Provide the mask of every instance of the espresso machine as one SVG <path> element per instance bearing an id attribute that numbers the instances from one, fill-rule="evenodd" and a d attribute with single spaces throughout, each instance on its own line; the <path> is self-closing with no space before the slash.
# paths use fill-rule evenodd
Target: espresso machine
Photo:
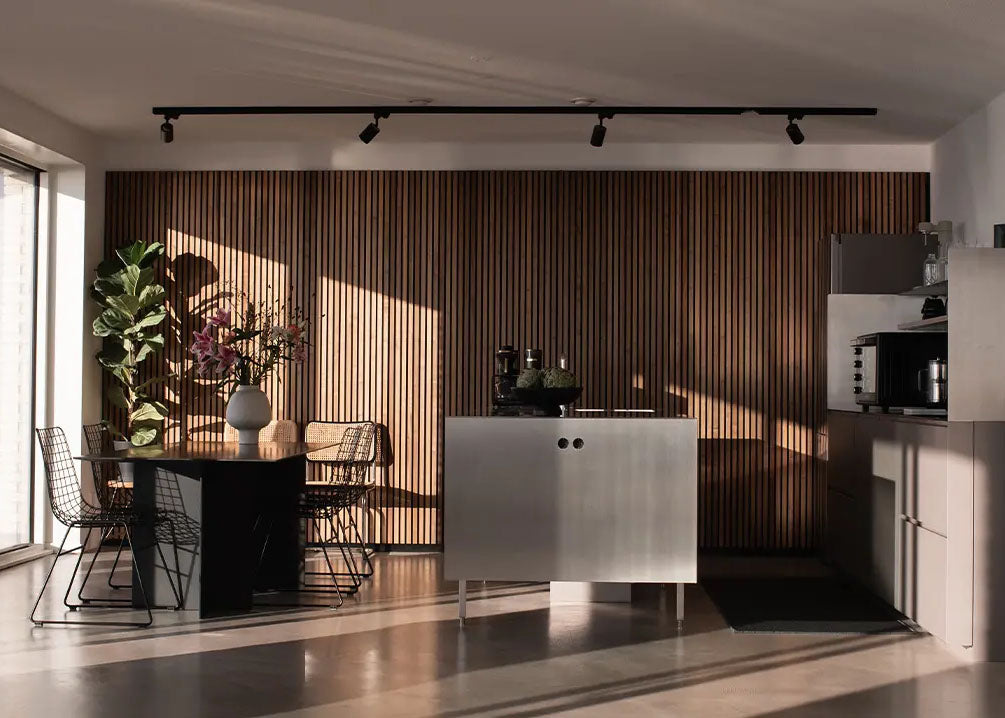
<path id="1" fill-rule="evenodd" d="M 509 344 L 500 347 L 495 354 L 492 394 L 493 415 L 500 415 L 517 414 L 520 403 L 515 394 L 516 383 L 520 372 L 518 363 L 519 351 Z"/>

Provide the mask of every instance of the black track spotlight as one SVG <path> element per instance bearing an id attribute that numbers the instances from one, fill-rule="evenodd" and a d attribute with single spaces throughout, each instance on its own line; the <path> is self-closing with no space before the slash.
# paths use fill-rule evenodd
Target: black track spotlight
<path id="1" fill-rule="evenodd" d="M 796 123 L 796 120 L 800 120 L 803 119 L 801 115 L 789 115 L 789 121 L 786 128 L 786 132 L 789 138 L 794 145 L 799 145 L 803 143 L 805 139 L 804 134 Z"/>
<path id="2" fill-rule="evenodd" d="M 606 134 L 606 128 L 603 123 L 604 119 L 610 119 L 611 115 L 600 113 L 598 116 L 598 124 L 594 126 L 591 136 L 590 143 L 593 147 L 602 147 L 604 143 Z"/>
<path id="3" fill-rule="evenodd" d="M 162 141 L 165 143 L 171 143 L 174 139 L 174 129 L 169 118 L 166 117 L 164 122 L 160 127 Z"/>
<path id="4" fill-rule="evenodd" d="M 374 121 L 368 124 L 359 134 L 359 138 L 364 144 L 368 144 L 380 133 L 379 120 L 383 118 L 387 118 L 390 114 L 382 112 L 374 112 Z"/>

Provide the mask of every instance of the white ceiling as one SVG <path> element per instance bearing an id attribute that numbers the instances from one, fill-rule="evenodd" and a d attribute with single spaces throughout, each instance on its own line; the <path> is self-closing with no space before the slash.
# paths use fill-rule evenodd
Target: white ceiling
<path id="1" fill-rule="evenodd" d="M 90 130 L 114 138 L 155 138 L 160 120 L 150 114 L 151 105 L 248 104 L 394 104 L 425 96 L 441 104 L 561 104 L 576 96 L 592 96 L 607 104 L 856 105 L 880 107 L 879 118 L 807 119 L 802 124 L 809 142 L 886 143 L 931 141 L 1005 89 L 1005 2 L 999 0 L 415 0 L 51 0 L 47 2 L 3 0 L 0 48 L 0 85 Z M 594 120 L 587 117 L 398 117 L 383 122 L 381 140 L 486 141 L 587 139 Z M 609 142 L 785 141 L 783 118 L 617 118 L 609 123 Z M 355 135 L 367 121 L 364 117 L 183 118 L 177 124 L 177 139 L 315 139 Z"/>

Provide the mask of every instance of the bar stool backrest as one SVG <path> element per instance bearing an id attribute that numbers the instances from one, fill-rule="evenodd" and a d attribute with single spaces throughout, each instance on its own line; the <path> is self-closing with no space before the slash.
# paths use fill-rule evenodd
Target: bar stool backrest
<path id="1" fill-rule="evenodd" d="M 309 443 L 330 443 L 330 447 L 312 452 L 307 455 L 307 461 L 325 465 L 330 469 L 329 480 L 334 483 L 364 483 L 366 476 L 366 472 L 376 459 L 376 425 L 372 422 L 321 422 L 315 421 L 307 424 L 305 431 L 305 441 Z"/>
<path id="2" fill-rule="evenodd" d="M 97 511 L 97 507 L 90 506 L 81 495 L 79 482 L 72 456 L 63 430 L 59 427 L 37 428 L 36 431 L 42 454 L 48 493 L 53 514 L 62 524 L 69 525 L 80 520 L 85 508 Z"/>
<path id="3" fill-rule="evenodd" d="M 291 420 L 273 420 L 259 432 L 259 441 L 264 442 L 285 442 L 292 443 L 299 441 L 299 429 L 297 423 Z M 224 442 L 236 442 L 238 439 L 238 431 L 228 424 L 225 424 L 224 431 Z"/>

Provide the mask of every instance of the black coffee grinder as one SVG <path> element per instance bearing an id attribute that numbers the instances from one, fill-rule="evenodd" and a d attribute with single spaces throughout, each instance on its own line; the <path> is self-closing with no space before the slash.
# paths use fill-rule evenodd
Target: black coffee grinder
<path id="1" fill-rule="evenodd" d="M 513 346 L 507 344 L 499 348 L 495 354 L 495 369 L 493 377 L 493 391 L 492 395 L 493 413 L 507 413 L 507 409 L 512 409 L 519 406 L 520 402 L 514 395 L 514 391 L 519 373 L 518 362 L 520 353 Z"/>

